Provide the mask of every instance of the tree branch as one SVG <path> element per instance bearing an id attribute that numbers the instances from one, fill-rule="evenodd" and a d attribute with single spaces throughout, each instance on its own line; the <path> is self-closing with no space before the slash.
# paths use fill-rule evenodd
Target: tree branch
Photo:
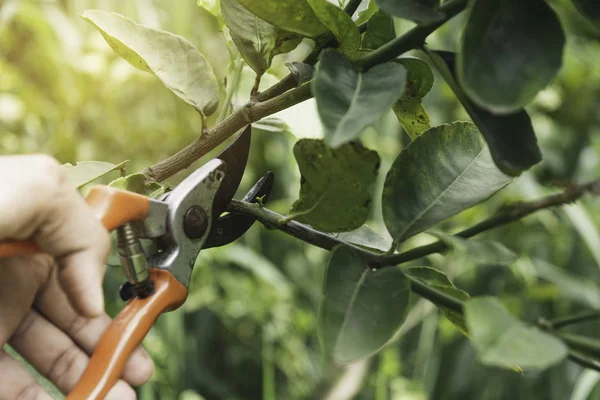
<path id="1" fill-rule="evenodd" d="M 231 136 L 249 124 L 257 121 L 267 116 L 285 109 L 302 102 L 312 97 L 310 85 L 305 84 L 270 100 L 260 103 L 251 101 L 233 113 L 221 123 L 172 156 L 143 171 L 150 181 L 161 181 L 188 167 L 197 160 Z"/>

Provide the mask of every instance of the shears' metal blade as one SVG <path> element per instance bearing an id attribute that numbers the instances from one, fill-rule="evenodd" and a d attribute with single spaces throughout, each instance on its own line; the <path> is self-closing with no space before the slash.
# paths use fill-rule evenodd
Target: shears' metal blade
<path id="1" fill-rule="evenodd" d="M 227 168 L 227 173 L 218 191 L 213 203 L 213 222 L 226 210 L 229 203 L 237 191 L 246 167 L 249 152 L 251 137 L 251 127 L 249 124 L 244 131 L 222 152 L 215 158 L 225 161 Z"/>
<path id="2" fill-rule="evenodd" d="M 256 221 L 253 217 L 246 215 L 232 214 L 231 213 L 223 216 L 214 221 L 212 230 L 203 247 L 204 248 L 220 247 L 230 243 L 236 240 L 244 234 L 252 225 Z M 257 203 L 257 198 L 261 198 L 262 202 L 268 201 L 274 182 L 274 177 L 273 173 L 269 171 L 260 179 L 244 197 L 242 200 L 248 202 Z"/>

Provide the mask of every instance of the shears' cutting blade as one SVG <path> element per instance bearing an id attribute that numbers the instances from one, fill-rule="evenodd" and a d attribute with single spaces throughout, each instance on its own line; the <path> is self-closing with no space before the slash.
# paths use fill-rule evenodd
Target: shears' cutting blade
<path id="1" fill-rule="evenodd" d="M 216 221 L 219 216 L 225 211 L 228 205 L 235 194 L 239 186 L 246 167 L 249 152 L 251 137 L 251 127 L 249 124 L 244 131 L 222 152 L 214 158 L 220 159 L 225 162 L 227 167 L 227 172 L 214 200 L 213 205 L 213 221 Z"/>

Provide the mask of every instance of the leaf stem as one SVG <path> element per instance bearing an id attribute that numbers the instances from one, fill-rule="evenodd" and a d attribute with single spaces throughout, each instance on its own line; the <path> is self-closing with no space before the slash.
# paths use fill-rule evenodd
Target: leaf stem
<path id="1" fill-rule="evenodd" d="M 585 312 L 577 314 L 545 321 L 550 327 L 554 329 L 558 329 L 572 325 L 593 320 L 600 318 L 600 311 L 595 310 L 593 311 Z"/>
<path id="2" fill-rule="evenodd" d="M 427 37 L 441 26 L 466 8 L 467 0 L 451 0 L 446 2 L 440 7 L 440 11 L 445 14 L 445 18 L 438 22 L 430 25 L 418 26 L 409 31 L 405 34 L 387 43 L 378 49 L 364 56 L 357 60 L 357 64 L 364 69 L 369 69 L 376 65 L 393 60 L 400 55 L 412 49 L 419 48 L 424 44 Z"/>
<path id="3" fill-rule="evenodd" d="M 570 351 L 568 355 L 569 359 L 579 365 L 585 368 L 591 369 L 600 372 L 600 362 L 585 356 L 575 351 Z"/>
<path id="4" fill-rule="evenodd" d="M 223 107 L 220 112 L 217 118 L 217 124 L 223 121 L 227 115 L 232 106 L 231 102 L 234 94 L 237 89 L 238 88 L 244 64 L 239 55 L 237 55 L 235 60 L 235 64 L 233 70 L 230 81 L 227 87 L 226 94 Z"/>

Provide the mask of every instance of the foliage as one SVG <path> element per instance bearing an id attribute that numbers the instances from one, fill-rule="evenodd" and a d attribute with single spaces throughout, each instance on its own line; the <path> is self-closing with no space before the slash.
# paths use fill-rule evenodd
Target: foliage
<path id="1" fill-rule="evenodd" d="M 287 216 L 254 228 L 230 247 L 204 250 L 197 261 L 187 302 L 181 310 L 163 315 L 144 341 L 158 367 L 151 382 L 138 390 L 141 399 L 332 398 L 563 399 L 576 392 L 586 376 L 575 360 L 587 367 L 596 365 L 600 347 L 595 337 L 599 322 L 574 320 L 565 329 L 552 321 L 600 306 L 598 204 L 584 198 L 575 206 L 540 212 L 507 226 L 502 224 L 521 204 L 557 191 L 548 183 L 567 182 L 567 194 L 575 182 L 595 179 L 600 172 L 598 100 L 600 93 L 598 16 L 596 2 L 575 0 L 494 1 L 490 0 L 259 1 L 245 0 L 104 3 L 97 1 L 25 2 L 6 0 L 0 8 L 0 153 L 45 152 L 65 163 L 77 187 L 94 180 L 155 196 L 177 183 L 192 170 L 161 162 L 190 143 L 203 144 L 190 160 L 211 157 L 216 146 L 250 122 L 255 122 L 252 149 L 242 191 L 267 170 L 274 170 L 277 184 L 267 208 Z M 109 268 L 105 286 L 108 310 L 114 315 L 124 305 L 117 297 L 123 273 Z M 307 232 L 324 231 L 321 236 L 300 238 L 331 251 L 329 239 L 338 244 L 331 253 L 280 232 L 293 220 Z M 474 225 L 483 240 L 451 235 Z M 147 182 L 159 170 L 162 182 Z M 600 399 L 600 388 L 587 398 Z"/>

